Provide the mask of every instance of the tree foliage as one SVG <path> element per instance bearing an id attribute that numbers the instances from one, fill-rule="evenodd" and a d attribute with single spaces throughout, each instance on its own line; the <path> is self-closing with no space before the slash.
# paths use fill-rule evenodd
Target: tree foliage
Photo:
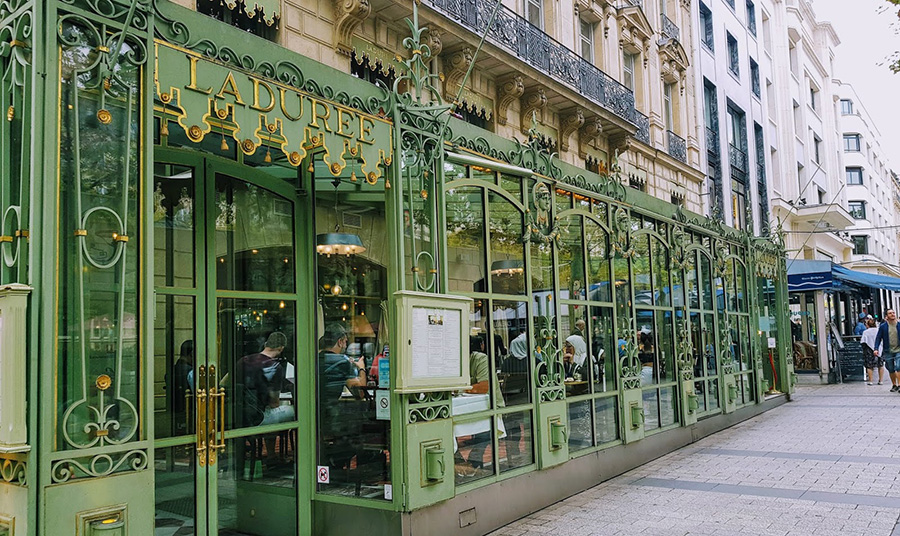
<path id="1" fill-rule="evenodd" d="M 900 73 L 900 52 L 895 52 L 887 58 L 887 67 L 895 74 Z M 884 0 L 891 6 L 887 6 L 883 9 L 887 10 L 892 9 L 892 6 L 900 8 L 900 0 Z M 900 20 L 900 9 L 896 10 L 896 15 Z M 900 27 L 900 23 L 894 23 L 895 30 Z"/>

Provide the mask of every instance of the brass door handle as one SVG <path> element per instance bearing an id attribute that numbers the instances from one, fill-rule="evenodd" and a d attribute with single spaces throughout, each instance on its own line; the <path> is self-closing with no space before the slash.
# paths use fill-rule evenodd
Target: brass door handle
<path id="1" fill-rule="evenodd" d="M 210 364 L 209 373 L 206 379 L 208 391 L 208 401 L 212 416 L 207 421 L 208 428 L 206 432 L 209 461 L 210 467 L 216 463 L 217 454 L 219 450 L 224 450 L 225 446 L 224 436 L 225 426 L 225 388 L 219 388 L 216 376 L 215 366 Z"/>
<path id="2" fill-rule="evenodd" d="M 207 431 L 208 427 L 207 420 L 207 394 L 205 389 L 199 387 L 203 386 L 206 382 L 206 368 L 201 365 L 198 370 L 197 380 L 196 384 L 198 387 L 195 397 L 197 404 L 196 421 L 197 449 L 198 462 L 201 467 L 205 467 L 207 460 Z"/>

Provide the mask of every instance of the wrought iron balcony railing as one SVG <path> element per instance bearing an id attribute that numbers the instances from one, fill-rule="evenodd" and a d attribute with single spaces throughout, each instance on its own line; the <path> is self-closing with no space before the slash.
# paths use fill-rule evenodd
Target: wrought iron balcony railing
<path id="1" fill-rule="evenodd" d="M 634 111 L 635 118 L 634 122 L 638 128 L 635 134 L 636 139 L 650 146 L 650 124 L 648 116 L 647 116 L 636 110 Z"/>
<path id="2" fill-rule="evenodd" d="M 718 132 L 712 129 L 707 127 L 706 130 L 706 144 L 708 153 L 718 158 L 719 154 L 719 137 Z"/>
<path id="3" fill-rule="evenodd" d="M 677 160 L 683 163 L 687 163 L 686 141 L 672 131 L 667 131 L 668 154 Z"/>
<path id="4" fill-rule="evenodd" d="M 676 24 L 666 14 L 661 14 L 661 35 L 663 40 L 667 39 L 680 40 L 680 30 Z"/>
<path id="5" fill-rule="evenodd" d="M 558 42 L 506 6 L 501 6 L 492 25 L 486 28 L 495 3 L 482 0 L 427 0 L 428 4 L 451 19 L 477 34 L 483 34 L 487 28 L 487 37 L 490 42 L 508 51 L 539 71 L 564 84 L 571 87 L 585 97 L 629 122 L 634 122 L 634 96 L 633 92 L 598 68 Z"/>
<path id="6" fill-rule="evenodd" d="M 729 143 L 729 159 L 731 167 L 745 174 L 747 173 L 747 156 L 745 152 L 733 145 Z"/>

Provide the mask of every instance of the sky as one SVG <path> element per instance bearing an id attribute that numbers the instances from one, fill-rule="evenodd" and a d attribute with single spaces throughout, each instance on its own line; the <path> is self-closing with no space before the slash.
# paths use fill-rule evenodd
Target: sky
<path id="1" fill-rule="evenodd" d="M 812 0 L 818 20 L 831 22 L 841 41 L 836 50 L 835 77 L 853 86 L 876 125 L 882 136 L 881 144 L 885 160 L 890 163 L 892 169 L 900 173 L 900 74 L 892 74 L 886 65 L 886 58 L 895 51 L 900 50 L 900 37 L 896 7 L 883 0 Z"/>

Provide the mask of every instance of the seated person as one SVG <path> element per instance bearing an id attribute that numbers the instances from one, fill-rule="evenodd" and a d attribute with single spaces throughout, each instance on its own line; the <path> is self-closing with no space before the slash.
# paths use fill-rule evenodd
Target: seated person
<path id="1" fill-rule="evenodd" d="M 491 390 L 491 377 L 488 357 L 486 353 L 485 340 L 482 335 L 475 335 L 470 337 L 470 380 L 472 387 L 467 393 L 480 394 L 489 394 Z M 487 447 L 491 442 L 491 431 L 484 431 L 472 435 L 469 443 L 473 445 L 467 457 L 463 457 L 462 448 L 456 451 L 457 464 L 456 471 L 459 476 L 475 476 L 479 470 L 484 468 L 484 454 Z M 494 385 L 494 397 L 498 407 L 503 407 L 503 398 L 496 385 Z M 469 467 L 464 467 L 462 463 L 467 463 Z"/>
<path id="2" fill-rule="evenodd" d="M 364 356 L 354 361 L 345 353 L 348 345 L 348 334 L 340 323 L 332 323 L 327 326 L 321 341 L 321 350 L 318 355 L 319 397 L 319 413 L 322 433 L 326 442 L 332 442 L 330 446 L 323 448 L 323 463 L 338 468 L 349 468 L 351 460 L 357 453 L 361 442 L 362 426 L 369 413 L 368 408 L 360 401 L 366 397 L 366 389 L 367 382 Z M 349 389 L 357 401 L 341 399 L 345 387 Z"/>
<path id="3" fill-rule="evenodd" d="M 563 356 L 564 376 L 567 381 L 577 380 L 581 381 L 583 373 L 582 371 L 587 355 L 587 346 L 583 337 L 576 334 L 570 336 L 565 340 L 563 348 Z"/>
<path id="4" fill-rule="evenodd" d="M 238 362 L 237 375 L 242 397 L 242 426 L 259 426 L 292 421 L 295 416 L 293 407 L 289 404 L 281 405 L 281 393 L 285 385 L 286 366 L 284 360 L 280 359 L 287 342 L 286 336 L 280 332 L 272 332 L 267 339 L 261 352 L 242 357 Z M 264 436 L 266 452 L 272 463 L 279 456 L 275 448 L 275 435 Z"/>

